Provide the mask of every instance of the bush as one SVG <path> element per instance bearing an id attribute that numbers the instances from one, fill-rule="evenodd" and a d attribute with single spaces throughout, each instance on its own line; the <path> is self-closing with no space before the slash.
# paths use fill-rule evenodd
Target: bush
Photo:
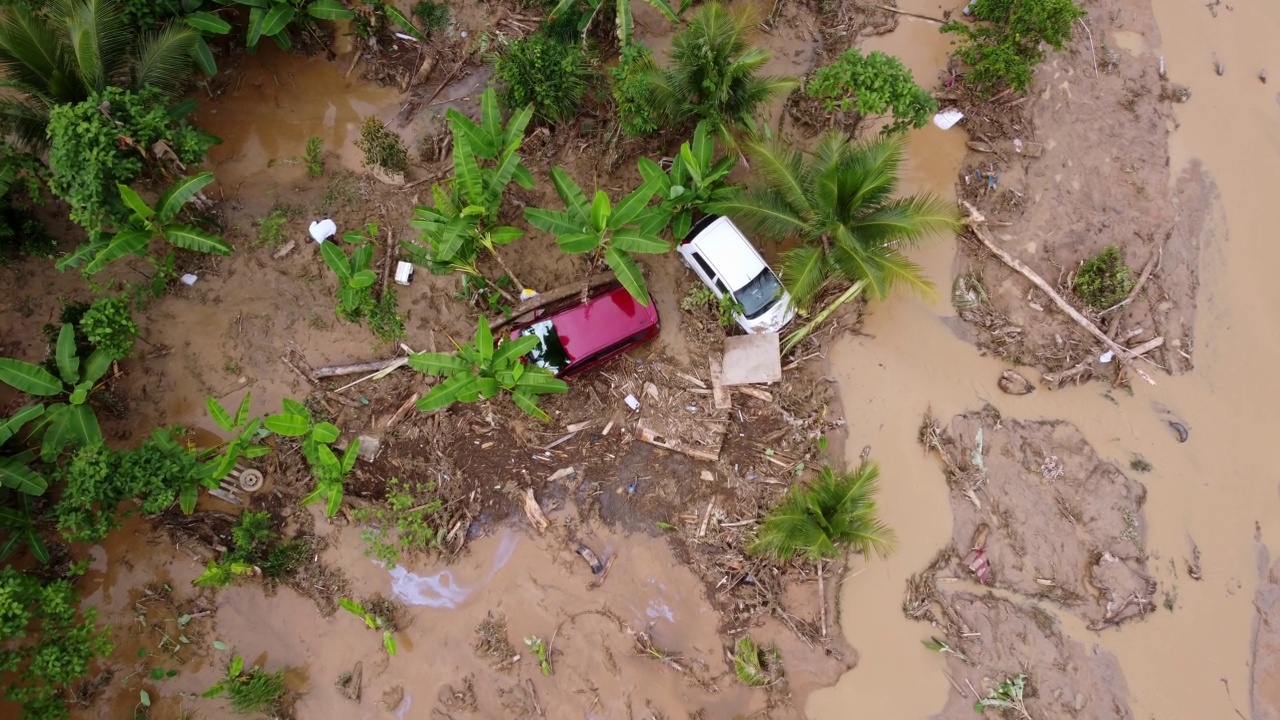
<path id="1" fill-rule="evenodd" d="M 1074 283 L 1075 292 L 1086 304 L 1095 310 L 1100 311 L 1110 308 L 1124 300 L 1135 284 L 1132 268 L 1125 264 L 1120 249 L 1114 245 L 1110 245 L 1083 263 L 1077 272 Z"/>
<path id="2" fill-rule="evenodd" d="M 79 327 L 87 341 L 97 348 L 104 350 L 114 358 L 121 359 L 131 355 L 139 330 L 132 317 L 128 301 L 122 298 L 100 298 L 91 305 L 80 321 Z"/>
<path id="3" fill-rule="evenodd" d="M 837 61 L 816 71 L 808 84 L 807 91 L 809 96 L 823 101 L 827 112 L 838 110 L 843 112 L 856 111 L 862 118 L 892 113 L 893 122 L 884 127 L 882 132 L 888 133 L 923 127 L 937 110 L 937 103 L 929 93 L 916 84 L 910 71 L 896 58 L 878 51 L 863 56 L 858 49 L 852 48 L 844 53 Z"/>
<path id="4" fill-rule="evenodd" d="M 199 586 L 223 587 L 230 584 L 235 576 L 252 574 L 254 566 L 261 569 L 263 576 L 274 581 L 282 580 L 294 574 L 305 561 L 310 547 L 304 541 L 283 540 L 274 526 L 274 521 L 267 511 L 246 510 L 232 527 L 230 531 L 230 549 L 220 560 L 212 561 L 206 566 L 206 571 L 193 583 Z"/>
<path id="5" fill-rule="evenodd" d="M 611 89 L 623 133 L 629 137 L 638 137 L 655 133 L 660 129 L 648 101 L 648 89 L 645 79 L 646 74 L 652 71 L 654 66 L 652 52 L 643 45 L 634 44 L 622 48 L 618 65 L 608 70 Z"/>
<path id="6" fill-rule="evenodd" d="M 569 120 L 578 114 L 583 96 L 595 72 L 579 44 L 558 40 L 540 31 L 510 43 L 496 60 L 495 76 L 500 82 L 499 97 L 506 108 L 521 108 L 532 103 L 535 115 L 547 123 L 556 124 Z"/>
<path id="7" fill-rule="evenodd" d="M 232 709 L 239 714 L 246 715 L 269 712 L 278 708 L 286 693 L 283 670 L 272 673 L 258 666 L 245 670 L 243 657 L 236 655 L 231 661 L 226 675 L 222 681 L 203 693 L 202 697 L 216 697 L 224 694 L 230 701 Z"/>
<path id="8" fill-rule="evenodd" d="M 73 683 L 87 676 L 91 662 L 110 653 L 113 648 L 106 628 L 97 627 L 95 608 L 79 614 L 80 596 L 68 580 L 55 580 L 47 583 L 7 566 L 0 570 L 0 671 L 6 678 L 5 696 L 8 700 L 23 704 L 23 718 L 58 719 L 69 717 L 65 699 Z"/>
<path id="9" fill-rule="evenodd" d="M 48 259 L 57 257 L 57 241 L 37 218 L 27 210 L 11 205 L 7 198 L 0 198 L 0 247 L 20 255 Z"/>
<path id="10" fill-rule="evenodd" d="M 123 0 L 121 8 L 124 21 L 131 28 L 150 31 L 155 29 L 183 13 L 179 0 Z"/>
<path id="11" fill-rule="evenodd" d="M 120 198 L 116 183 L 129 184 L 141 176 L 146 168 L 139 148 L 145 149 L 149 158 L 154 143 L 165 140 L 180 161 L 189 167 L 200 164 L 216 138 L 172 117 L 162 94 L 152 87 L 136 92 L 116 87 L 109 87 L 81 102 L 55 106 L 50 112 L 49 139 L 50 191 L 71 206 L 70 218 L 89 231 L 92 238 L 104 229 L 126 223 L 129 213 Z"/>
<path id="12" fill-rule="evenodd" d="M 418 21 L 425 33 L 441 30 L 447 27 L 450 21 L 448 6 L 444 3 L 431 0 L 422 0 L 414 5 L 412 9 L 412 14 Z"/>
<path id="13" fill-rule="evenodd" d="M 1074 23 L 1084 16 L 1084 11 L 1072 0 L 978 0 L 973 8 L 973 17 L 982 23 L 972 25 L 952 20 L 941 27 L 942 31 L 960 36 L 956 55 L 971 67 L 965 78 L 966 83 L 987 94 L 1004 85 L 1010 85 L 1018 91 L 1025 91 L 1031 84 L 1035 67 L 1044 57 L 1041 43 L 1060 51 L 1072 35 Z"/>
<path id="14" fill-rule="evenodd" d="M 364 166 L 369 167 L 378 167 L 391 174 L 404 172 L 408 166 L 408 150 L 398 134 L 388 128 L 382 121 L 375 117 L 368 117 L 362 125 L 360 138 L 356 140 L 356 145 L 364 154 Z"/>

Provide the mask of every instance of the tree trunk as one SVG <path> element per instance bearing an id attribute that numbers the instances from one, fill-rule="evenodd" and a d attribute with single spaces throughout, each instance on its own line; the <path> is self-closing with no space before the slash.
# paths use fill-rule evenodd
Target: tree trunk
<path id="1" fill-rule="evenodd" d="M 781 347 L 781 354 L 785 356 L 789 352 L 832 314 L 835 310 L 861 293 L 867 284 L 866 280 L 859 280 L 817 314 L 803 327 L 787 335 Z"/>

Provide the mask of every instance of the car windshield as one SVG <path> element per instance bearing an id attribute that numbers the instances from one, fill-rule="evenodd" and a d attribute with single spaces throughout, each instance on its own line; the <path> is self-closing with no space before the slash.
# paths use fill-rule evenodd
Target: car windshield
<path id="1" fill-rule="evenodd" d="M 525 356 L 532 362 L 544 368 L 557 375 L 563 371 L 569 364 L 569 358 L 566 350 L 551 320 L 544 320 L 533 324 L 519 332 L 523 336 L 534 335 L 539 339 L 539 343 Z"/>
<path id="2" fill-rule="evenodd" d="M 766 267 L 752 280 L 734 293 L 736 300 L 742 305 L 744 316 L 748 319 L 754 319 L 765 313 L 774 303 L 781 294 L 782 288 L 777 278 L 771 270 Z"/>

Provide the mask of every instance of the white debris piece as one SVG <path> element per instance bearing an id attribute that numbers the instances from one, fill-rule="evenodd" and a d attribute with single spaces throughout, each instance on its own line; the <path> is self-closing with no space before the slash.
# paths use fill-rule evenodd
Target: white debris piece
<path id="1" fill-rule="evenodd" d="M 960 110 L 954 108 L 950 108 L 935 114 L 933 120 L 934 124 L 941 129 L 946 130 L 951 128 L 965 116 Z"/>
<path id="2" fill-rule="evenodd" d="M 408 286 L 414 271 L 414 267 L 411 263 L 404 261 L 398 261 L 395 273 L 395 282 L 400 285 Z"/>
<path id="3" fill-rule="evenodd" d="M 318 221 L 314 221 L 310 224 L 309 231 L 310 235 L 316 243 L 321 244 L 327 239 L 335 235 L 337 231 L 336 223 L 331 219 L 326 218 Z"/>
<path id="4" fill-rule="evenodd" d="M 184 284 L 188 286 L 192 286 L 199 279 L 197 275 L 188 273 L 181 276 L 180 280 Z"/>

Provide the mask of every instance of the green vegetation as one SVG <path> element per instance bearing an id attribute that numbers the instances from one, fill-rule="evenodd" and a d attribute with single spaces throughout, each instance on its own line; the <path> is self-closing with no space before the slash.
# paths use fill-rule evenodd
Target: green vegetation
<path id="1" fill-rule="evenodd" d="M 204 692 L 201 696 L 207 698 L 223 696 L 229 699 L 232 709 L 237 713 L 245 715 L 271 712 L 279 707 L 287 691 L 282 670 L 271 673 L 258 666 L 245 670 L 245 662 L 243 656 L 235 655 L 230 662 L 225 678 Z"/>
<path id="2" fill-rule="evenodd" d="M 412 16 L 418 20 L 425 32 L 430 33 L 444 29 L 450 24 L 450 14 L 447 5 L 443 2 L 437 2 L 433 0 L 420 0 L 412 6 Z"/>
<path id="3" fill-rule="evenodd" d="M 732 657 L 735 673 L 744 684 L 754 687 L 762 687 L 770 685 L 780 679 L 782 674 L 780 653 L 775 646 L 762 647 L 753 641 L 748 635 L 743 635 L 735 645 Z"/>
<path id="4" fill-rule="evenodd" d="M 522 358 L 539 346 L 540 340 L 536 335 L 526 335 L 516 340 L 503 339 L 496 344 L 487 320 L 481 315 L 473 342 L 457 345 L 457 354 L 419 353 L 409 356 L 409 366 L 417 371 L 445 378 L 415 404 L 420 411 L 429 412 L 448 407 L 456 402 L 473 403 L 481 399 L 490 399 L 505 391 L 522 411 L 547 422 L 551 419 L 537 404 L 538 395 L 567 392 L 567 384 L 536 363 L 523 363 Z"/>
<path id="5" fill-rule="evenodd" d="M 656 181 L 657 187 L 656 194 L 663 209 L 671 214 L 671 227 L 673 239 L 678 242 L 684 239 L 692 225 L 695 213 L 703 214 L 710 205 L 735 197 L 740 187 L 728 184 L 728 175 L 737 166 L 738 154 L 730 154 L 713 163 L 714 153 L 714 142 L 711 123 L 703 121 L 698 123 L 692 141 L 683 143 L 673 160 L 669 171 L 664 172 L 657 163 L 643 157 L 638 160 L 639 171 L 646 181 Z"/>
<path id="6" fill-rule="evenodd" d="M 371 329 L 379 340 L 390 342 L 404 337 L 403 318 L 396 313 L 394 293 L 389 291 L 375 299 L 373 287 L 378 277 L 370 267 L 378 233 L 378 225 L 370 223 L 361 231 L 350 231 L 342 235 L 343 242 L 355 245 L 353 253 L 349 257 L 332 239 L 320 245 L 321 253 L 327 265 L 333 270 L 339 281 L 337 316 L 348 322 L 357 323 L 368 317 Z"/>
<path id="7" fill-rule="evenodd" d="M 101 232 L 109 228 L 130 224 L 131 207 L 126 204 L 118 189 L 119 185 L 129 183 L 160 167 L 159 157 L 138 152 L 162 142 L 185 167 L 197 166 L 217 139 L 196 129 L 172 114 L 165 96 L 153 87 L 149 86 L 136 92 L 114 86 L 95 93 L 81 102 L 59 105 L 50 110 L 48 123 L 50 191 L 71 206 L 71 219 L 89 231 L 91 244 L 98 240 Z M 77 265 L 63 262 L 62 267 Z M 105 103 L 109 113 L 101 111 Z"/>
<path id="8" fill-rule="evenodd" d="M 361 127 L 361 134 L 354 144 L 364 153 L 364 167 L 378 168 L 392 175 L 404 172 L 408 167 L 408 150 L 400 136 L 388 128 L 380 119 L 371 116 L 364 121 Z"/>
<path id="9" fill-rule="evenodd" d="M 599 15 L 602 8 L 608 11 L 609 7 L 607 0 L 560 0 L 548 15 L 553 19 L 577 11 L 580 17 L 578 30 L 582 33 L 582 40 L 585 41 L 595 19 Z M 615 16 L 615 29 L 620 45 L 624 48 L 632 46 L 634 26 L 632 14 L 631 0 L 616 0 L 614 4 Z M 665 0 L 646 0 L 666 18 L 673 23 L 679 23 L 678 12 Z M 687 0 L 681 7 L 680 12 L 688 4 Z"/>
<path id="10" fill-rule="evenodd" d="M 44 224 L 32 214 L 29 209 L 14 205 L 9 198 L 0 196 L 0 262 L 6 262 L 5 254 L 7 250 L 18 256 L 51 259 L 57 256 L 58 241 L 48 231 Z"/>
<path id="11" fill-rule="evenodd" d="M 93 120 L 87 111 L 55 133 L 51 127 L 51 112 L 61 107 L 74 107 L 90 100 L 99 125 L 110 121 L 96 109 L 105 101 L 110 102 L 112 119 L 133 127 L 128 108 L 120 101 L 138 91 L 138 96 L 171 99 L 180 94 L 191 71 L 191 55 L 201 37 L 195 29 L 175 24 L 154 33 L 140 33 L 126 25 L 119 5 L 95 0 L 50 0 L 43 12 L 19 3 L 5 7 L 5 21 L 0 24 L 0 65 L 5 68 L 6 85 L 13 93 L 0 100 L 0 123 L 11 131 L 20 143 L 33 151 L 91 129 L 78 123 Z M 142 147 L 150 148 L 156 138 L 146 141 L 131 132 L 117 132 L 110 140 L 124 135 Z M 88 173 L 87 165 L 63 164 L 63 173 Z"/>
<path id="12" fill-rule="evenodd" d="M 258 570 L 267 580 L 278 581 L 291 577 L 307 559 L 308 545 L 303 541 L 283 540 L 275 529 L 270 513 L 264 511 L 246 510 L 232 527 L 230 533 L 229 551 L 219 560 L 210 561 L 201 576 L 194 581 L 196 586 L 225 587 L 236 577 L 252 575 Z"/>
<path id="13" fill-rule="evenodd" d="M 442 509 L 442 505 L 433 482 L 411 484 L 392 477 L 387 482 L 387 495 L 383 502 L 370 507 L 360 508 L 352 512 L 356 522 L 370 528 L 362 531 L 361 536 L 370 545 L 367 553 L 393 568 L 401 554 L 431 549 L 442 545 L 447 527 L 432 528 L 431 517 Z"/>
<path id="14" fill-rule="evenodd" d="M 633 44 L 622 48 L 617 65 L 608 70 L 611 93 L 615 103 L 617 116 L 623 132 L 627 137 L 639 137 L 656 133 L 660 129 L 647 98 L 649 91 L 645 76 L 654 71 L 653 52 L 643 45 Z"/>
<path id="15" fill-rule="evenodd" d="M 432 187 L 434 207 L 418 206 L 409 225 L 420 231 L 420 242 L 405 241 L 402 245 L 411 260 L 437 274 L 448 274 L 457 271 L 476 278 L 482 277 L 477 264 L 479 250 L 484 249 L 510 274 L 496 248 L 522 238 L 523 231 L 514 227 L 497 225 L 503 195 L 511 182 L 528 189 L 533 187 L 533 178 L 518 152 L 533 111 L 528 105 L 514 114 L 504 126 L 495 93 L 491 86 L 481 96 L 481 122 L 477 124 L 452 108 L 445 113 L 453 138 L 453 177 L 445 184 Z"/>
<path id="16" fill-rule="evenodd" d="M 959 36 L 959 44 L 955 54 L 970 67 L 965 77 L 965 82 L 982 92 L 989 94 L 1008 84 L 1021 93 L 1031 85 L 1035 68 L 1044 58 L 1043 45 L 1059 51 L 1072 36 L 1074 24 L 1085 15 L 1083 9 L 1072 0 L 979 0 L 973 7 L 972 17 L 981 22 L 971 24 L 953 20 L 943 25 L 941 31 Z"/>
<path id="17" fill-rule="evenodd" d="M 317 178 L 322 176 L 324 172 L 324 143 L 322 138 L 318 136 L 311 136 L 307 141 L 304 152 L 304 162 L 307 168 L 307 172 L 310 177 Z"/>
<path id="18" fill-rule="evenodd" d="M 818 69 L 808 83 L 806 91 L 809 96 L 823 101 L 826 111 L 856 112 L 862 118 L 873 118 L 891 113 L 894 120 L 881 130 L 885 133 L 893 133 L 924 126 L 937 111 L 937 103 L 929 93 L 917 85 L 911 73 L 897 58 L 875 50 L 865 56 L 856 48 L 851 48 L 831 64 Z"/>
<path id="19" fill-rule="evenodd" d="M 1082 263 L 1075 275 L 1074 286 L 1075 292 L 1088 306 L 1097 311 L 1102 311 L 1117 305 L 1125 299 L 1136 283 L 1132 268 L 1125 264 L 1122 252 L 1116 245 L 1110 245 Z"/>
<path id="20" fill-rule="evenodd" d="M 335 516 L 342 501 L 344 477 L 352 470 L 360 445 L 359 440 L 352 440 L 341 458 L 336 455 L 330 445 L 338 439 L 340 430 L 334 424 L 324 421 L 316 422 L 304 405 L 290 398 L 284 398 L 282 402 L 283 412 L 265 417 L 263 422 L 266 429 L 283 437 L 299 438 L 301 450 L 311 469 L 317 483 L 312 492 L 302 499 L 303 505 L 324 500 L 326 517 Z"/>
<path id="21" fill-rule="evenodd" d="M 758 71 L 769 61 L 769 51 L 751 47 L 750 41 L 757 30 L 758 18 L 748 9 L 733 11 L 717 0 L 698 7 L 687 27 L 674 36 L 668 55 L 669 67 L 664 69 L 655 67 L 644 75 L 650 106 L 659 125 L 666 127 L 684 126 L 705 118 L 723 138 L 730 139 L 730 129 L 755 130 L 755 115 L 760 106 L 776 93 L 790 90 L 796 84 L 793 79 L 759 75 Z"/>
<path id="22" fill-rule="evenodd" d="M 60 720 L 70 715 L 66 700 L 75 683 L 88 675 L 90 664 L 97 658 L 107 656 L 113 649 L 107 629 L 96 625 L 96 609 L 79 612 L 81 597 L 67 579 L 45 581 L 7 566 L 0 570 L 0 669 L 5 675 L 5 698 L 22 706 L 22 718 Z"/>
<path id="23" fill-rule="evenodd" d="M 104 297 L 94 301 L 84 315 L 79 324 L 79 328 L 92 346 L 105 352 L 115 358 L 129 357 L 132 353 L 135 342 L 139 335 L 139 330 L 133 319 L 129 301 L 119 297 Z"/>
<path id="24" fill-rule="evenodd" d="M 650 303 L 647 284 L 631 253 L 661 254 L 670 250 L 670 243 L 659 236 L 671 219 L 670 211 L 660 206 L 647 206 L 663 180 L 657 177 L 648 178 L 645 183 L 614 205 L 604 190 L 597 190 L 590 203 L 580 187 L 562 168 L 551 169 L 551 180 L 567 210 L 561 211 L 538 208 L 525 208 L 524 217 L 534 227 L 554 235 L 560 249 L 569 255 L 588 254 L 588 276 L 602 258 L 632 296 L 644 306 Z"/>
<path id="25" fill-rule="evenodd" d="M 896 539 L 894 533 L 879 520 L 874 497 L 878 490 L 879 467 L 873 463 L 864 463 L 850 473 L 837 472 L 829 466 L 822 467 L 816 479 L 806 485 L 794 486 L 783 501 L 764 520 L 749 551 L 753 554 L 779 561 L 788 561 L 799 555 L 815 561 L 839 557 L 847 547 L 865 555 L 874 555 L 883 558 L 892 552 Z"/>
<path id="26" fill-rule="evenodd" d="M 293 208 L 277 207 L 258 221 L 258 228 L 257 239 L 260 244 L 267 247 L 279 247 L 286 236 L 287 224 L 299 214 Z"/>
<path id="27" fill-rule="evenodd" d="M 307 23 L 313 18 L 317 20 L 347 20 L 355 18 L 355 13 L 349 9 L 339 0 L 241 0 L 234 1 L 248 8 L 248 24 L 246 44 L 249 49 L 255 49 L 261 37 L 270 37 L 281 49 L 288 50 L 292 46 L 287 31 L 290 23 Z"/>
<path id="28" fill-rule="evenodd" d="M 712 289 L 700 284 L 682 299 L 680 304 L 682 311 L 691 312 L 700 308 L 710 308 L 715 312 L 718 325 L 724 328 L 731 328 L 737 325 L 737 318 L 744 312 L 741 304 L 730 294 L 719 296 Z"/>
<path id="29" fill-rule="evenodd" d="M 391 619 L 370 611 L 363 605 L 348 598 L 339 598 L 338 605 L 352 614 L 362 619 L 368 628 L 382 631 L 383 639 L 383 649 L 393 658 L 397 653 L 397 647 L 394 635 L 394 628 Z"/>
<path id="30" fill-rule="evenodd" d="M 545 642 L 538 636 L 531 635 L 524 638 L 525 644 L 529 646 L 537 659 L 543 675 L 549 677 L 553 675 L 553 669 L 551 664 L 549 651 Z"/>
<path id="31" fill-rule="evenodd" d="M 711 204 L 711 212 L 730 215 L 749 229 L 778 241 L 794 239 L 798 246 L 784 253 L 780 276 L 798 307 L 807 307 L 817 300 L 826 285 L 835 282 L 869 290 L 874 299 L 883 299 L 895 286 L 904 285 L 925 293 L 932 290 L 920 267 L 902 253 L 931 235 L 959 230 L 959 219 L 951 204 L 927 193 L 895 199 L 903 148 L 902 141 L 885 139 L 855 145 L 842 132 L 832 131 L 822 136 L 808 155 L 781 143 L 747 143 L 746 150 L 760 183 L 727 201 Z"/>
<path id="32" fill-rule="evenodd" d="M 983 713 L 986 709 L 993 708 L 1000 710 L 1012 710 L 1025 720 L 1032 720 L 1026 708 L 1023 696 L 1028 678 L 1025 674 L 1020 673 L 1007 679 L 989 691 L 988 697 L 978 699 L 974 706 L 974 710 L 979 713 Z"/>
<path id="33" fill-rule="evenodd" d="M 498 54 L 495 66 L 495 76 L 501 84 L 501 100 L 505 107 L 514 109 L 531 105 L 538 119 L 553 125 L 573 119 L 580 111 L 583 97 L 596 72 L 579 43 L 562 41 L 544 32 L 537 32 L 530 35 L 513 40 Z M 628 0 L 619 0 L 620 5 Z"/>

